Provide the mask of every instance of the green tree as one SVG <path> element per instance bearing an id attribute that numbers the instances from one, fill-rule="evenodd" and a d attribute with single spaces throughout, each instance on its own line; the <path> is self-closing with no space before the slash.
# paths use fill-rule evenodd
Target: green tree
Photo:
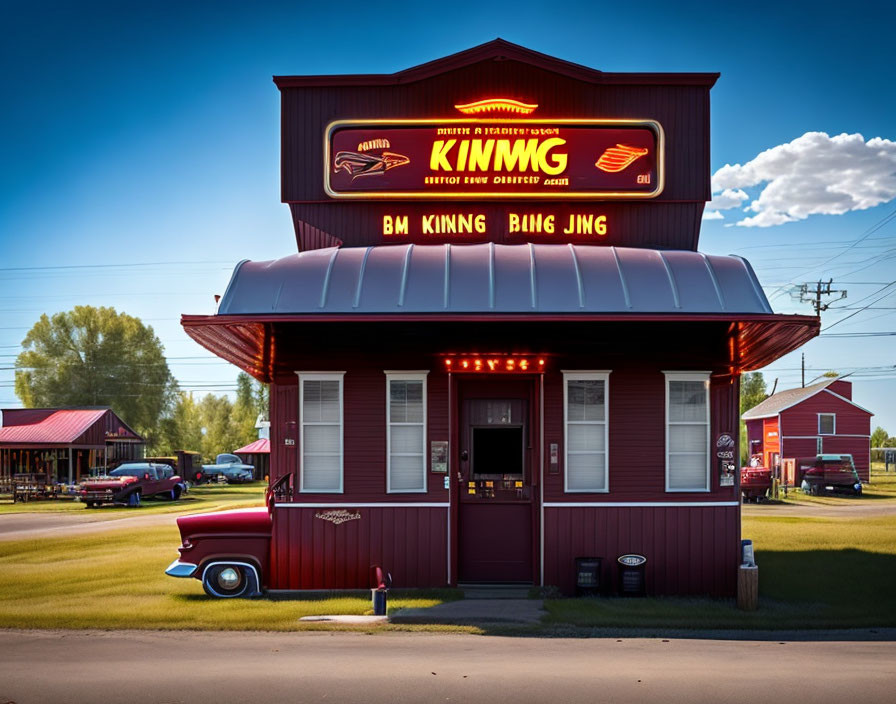
<path id="1" fill-rule="evenodd" d="M 217 454 L 231 452 L 239 446 L 234 444 L 236 442 L 237 430 L 233 415 L 233 405 L 227 397 L 208 394 L 199 401 L 199 409 L 202 436 L 201 443 L 201 454 L 209 461 L 213 461 Z"/>
<path id="2" fill-rule="evenodd" d="M 23 350 L 16 359 L 15 392 L 25 407 L 87 406 L 108 406 L 152 444 L 159 420 L 175 400 L 176 384 L 165 359 L 162 345 L 150 326 L 145 325 L 137 318 L 107 307 L 76 306 L 73 310 L 40 317 L 23 340 Z"/>
<path id="3" fill-rule="evenodd" d="M 889 435 L 882 427 L 878 426 L 873 432 L 871 436 L 871 448 L 877 448 L 884 447 Z"/>
<path id="4" fill-rule="evenodd" d="M 768 397 L 766 384 L 762 372 L 754 372 L 741 375 L 740 394 L 740 415 L 753 408 Z M 740 435 L 741 463 L 746 464 L 749 459 L 749 449 L 747 442 L 746 424 L 741 420 L 740 425 Z"/>
<path id="5" fill-rule="evenodd" d="M 177 450 L 201 451 L 202 443 L 202 421 L 199 404 L 190 393 L 178 392 L 175 404 L 169 413 L 159 421 L 158 441 L 150 454 L 157 455 L 171 455 Z"/>
<path id="6" fill-rule="evenodd" d="M 233 417 L 236 433 L 234 439 L 235 447 L 241 447 L 257 439 L 256 422 L 260 413 L 267 414 L 267 409 L 259 408 L 264 398 L 265 386 L 254 380 L 248 374 L 241 372 L 237 378 L 237 385 L 236 400 L 233 407 Z M 259 390 L 255 387 L 261 387 L 261 397 L 259 397 Z"/>

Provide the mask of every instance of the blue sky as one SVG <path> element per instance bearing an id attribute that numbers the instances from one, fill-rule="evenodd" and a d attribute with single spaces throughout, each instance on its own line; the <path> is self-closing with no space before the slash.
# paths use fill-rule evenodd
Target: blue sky
<path id="1" fill-rule="evenodd" d="M 810 312 L 780 287 L 831 277 L 850 293 L 822 317 L 830 333 L 806 345 L 807 381 L 829 369 L 855 373 L 855 401 L 876 413 L 875 421 L 896 435 L 896 337 L 851 335 L 896 331 L 896 287 L 882 288 L 895 279 L 896 220 L 885 220 L 896 208 L 889 145 L 896 137 L 891 45 L 896 11 L 891 3 L 645 3 L 464 3 L 339 4 L 187 2 L 128 7 L 124 4 L 4 2 L 0 42 L 0 131 L 0 407 L 16 406 L 12 368 L 22 337 L 40 314 L 70 309 L 75 304 L 112 305 L 153 325 L 184 388 L 199 392 L 232 390 L 236 370 L 199 349 L 179 328 L 179 314 L 213 312 L 213 293 L 222 293 L 237 260 L 280 257 L 296 249 L 287 207 L 279 202 L 279 95 L 270 78 L 275 74 L 393 72 L 500 37 L 535 50 L 606 71 L 719 71 L 722 75 L 712 93 L 712 171 L 736 164 L 753 166 L 720 172 L 736 207 L 717 211 L 722 218 L 704 221 L 701 250 L 748 257 L 779 312 Z M 799 385 L 799 352 L 774 363 L 765 375 L 781 389 Z M 834 215 L 826 194 L 843 186 L 855 204 Z M 736 224 L 759 214 L 792 220 L 763 228 Z M 863 158 L 871 171 L 846 178 L 854 157 Z M 843 145 L 831 139 L 842 133 L 863 136 Z M 817 131 L 830 137 L 799 141 L 803 135 Z"/>

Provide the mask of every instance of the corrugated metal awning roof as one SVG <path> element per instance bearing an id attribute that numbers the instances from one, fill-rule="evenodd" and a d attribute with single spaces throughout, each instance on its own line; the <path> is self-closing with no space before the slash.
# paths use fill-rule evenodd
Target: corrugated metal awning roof
<path id="1" fill-rule="evenodd" d="M 261 438 L 239 449 L 233 451 L 233 454 L 251 454 L 270 453 L 270 441 L 266 438 Z"/>
<path id="2" fill-rule="evenodd" d="M 409 245 L 313 250 L 272 261 L 239 263 L 220 305 L 218 315 L 279 314 L 522 313 L 701 313 L 772 314 L 771 308 L 749 263 L 740 257 L 707 255 L 698 252 L 588 246 L 531 244 L 525 245 Z"/>
<path id="3" fill-rule="evenodd" d="M 0 444 L 8 445 L 17 444 L 63 444 L 72 443 L 87 431 L 91 426 L 102 418 L 109 409 L 71 409 L 53 411 L 48 415 L 29 423 L 0 427 Z"/>

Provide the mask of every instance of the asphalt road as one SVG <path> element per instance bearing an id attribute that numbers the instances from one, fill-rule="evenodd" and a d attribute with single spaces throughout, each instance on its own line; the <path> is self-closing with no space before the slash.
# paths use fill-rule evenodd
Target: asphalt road
<path id="1" fill-rule="evenodd" d="M 59 513 L 45 512 L 0 514 L 0 540 L 14 540 L 50 537 L 66 537 L 86 534 L 115 529 L 130 529 L 164 525 L 175 525 L 177 514 L 148 514 L 123 517 L 105 515 L 96 511 L 88 511 Z M 0 704 L 6 704 L 1 699 Z"/>
<path id="2" fill-rule="evenodd" d="M 367 704 L 406 702 L 537 702 L 541 704 L 642 702 L 726 704 L 780 702 L 892 704 L 896 698 L 896 642 L 801 642 L 662 639 L 544 639 L 421 633 L 358 634 L 350 633 L 253 633 L 0 631 L 0 704 L 101 702 L 126 704 L 190 702 L 357 702 Z"/>

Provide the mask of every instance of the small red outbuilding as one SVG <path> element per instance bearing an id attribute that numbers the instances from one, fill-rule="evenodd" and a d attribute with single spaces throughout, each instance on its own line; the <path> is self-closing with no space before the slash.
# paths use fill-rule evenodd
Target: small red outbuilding
<path id="1" fill-rule="evenodd" d="M 782 459 L 812 457 L 818 454 L 849 454 L 853 456 L 857 471 L 863 483 L 869 481 L 871 420 L 873 413 L 852 401 L 852 383 L 841 379 L 828 379 L 803 388 L 787 390 L 774 394 L 742 416 L 747 428 L 748 444 L 751 455 L 761 454 L 766 467 L 775 467 Z"/>

